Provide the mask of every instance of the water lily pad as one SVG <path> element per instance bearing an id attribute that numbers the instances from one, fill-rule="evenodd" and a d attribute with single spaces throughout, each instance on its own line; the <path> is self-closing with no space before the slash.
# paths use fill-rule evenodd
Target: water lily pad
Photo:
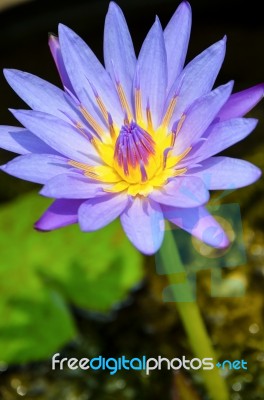
<path id="1" fill-rule="evenodd" d="M 72 226 L 48 233 L 41 233 L 33 230 L 33 224 L 50 202 L 34 193 L 25 196 L 11 204 L 3 207 L 0 211 L 0 251 L 1 255 L 0 268 L 0 361 L 9 362 L 20 362 L 44 358 L 49 356 L 76 335 L 76 330 L 68 307 L 69 303 L 87 310 L 105 312 L 117 303 L 125 299 L 129 290 L 142 279 L 142 257 L 128 241 L 117 221 L 102 230 L 92 233 L 82 233 L 77 226 Z"/>

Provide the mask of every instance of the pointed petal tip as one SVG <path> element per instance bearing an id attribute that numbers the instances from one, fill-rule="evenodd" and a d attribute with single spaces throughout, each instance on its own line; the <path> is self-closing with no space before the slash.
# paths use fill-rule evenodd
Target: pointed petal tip
<path id="1" fill-rule="evenodd" d="M 51 38 L 49 37 L 53 38 L 56 38 L 58 36 L 56 34 L 52 32 L 48 32 L 48 37 Z"/>
<path id="2" fill-rule="evenodd" d="M 228 35 L 224 35 L 222 38 L 212 44 L 208 49 L 213 48 L 211 47 L 215 48 L 213 47 L 219 48 L 219 47 L 224 49 L 226 48 L 227 36 Z"/>
<path id="3" fill-rule="evenodd" d="M 23 115 L 25 111 L 31 111 L 29 110 L 24 110 L 20 109 L 22 110 L 18 109 L 8 108 L 8 110 L 16 119 L 17 117 L 18 116 L 22 114 Z"/>
<path id="4" fill-rule="evenodd" d="M 212 44 L 209 48 L 212 47 L 218 50 L 218 51 L 222 50 L 220 51 L 225 51 L 226 49 L 227 40 L 227 36 L 225 34 L 222 39 L 219 40 Z"/>
<path id="5" fill-rule="evenodd" d="M 50 197 L 49 192 L 45 186 L 43 186 L 39 192 L 40 195 L 46 197 Z"/>
<path id="6" fill-rule="evenodd" d="M 159 251 L 162 245 L 163 240 L 159 243 L 152 246 L 153 247 L 144 246 L 144 243 L 140 244 L 130 239 L 131 242 L 134 247 L 141 253 L 146 256 L 152 256 L 157 252 Z"/>
<path id="7" fill-rule="evenodd" d="M 234 80 L 230 80 L 230 81 L 223 85 L 223 88 L 226 88 L 229 92 L 230 90 L 230 95 L 231 95 L 234 85 Z"/>
<path id="8" fill-rule="evenodd" d="M 43 232 L 42 233 L 51 231 L 51 229 L 44 228 L 41 223 L 42 218 L 41 218 L 35 222 L 33 226 L 34 229 L 39 232 Z"/>
<path id="9" fill-rule="evenodd" d="M 255 89 L 260 89 L 261 92 L 262 90 L 262 99 L 264 96 L 264 83 L 260 83 L 260 84 L 255 85 Z"/>
<path id="10" fill-rule="evenodd" d="M 162 30 L 162 26 L 159 18 L 157 14 L 155 17 L 154 27 L 159 30 Z"/>
<path id="11" fill-rule="evenodd" d="M 3 71 L 4 76 L 6 76 L 6 74 L 8 74 L 11 70 L 12 72 L 12 69 L 6 68 L 4 68 Z"/>
<path id="12" fill-rule="evenodd" d="M 151 256 L 155 254 L 160 248 L 154 249 L 156 250 L 149 251 L 141 248 L 141 249 L 138 248 L 139 251 L 146 256 Z"/>
<path id="13" fill-rule="evenodd" d="M 221 250 L 224 250 L 229 248 L 231 244 L 230 240 L 229 239 L 225 233 L 223 233 L 222 236 L 222 241 L 216 246 L 215 247 Z"/>
<path id="14" fill-rule="evenodd" d="M 19 111 L 17 110 L 12 108 L 8 108 L 8 111 L 12 114 L 14 115 L 16 111 Z"/>
<path id="15" fill-rule="evenodd" d="M 255 166 L 255 180 L 251 183 L 257 182 L 255 181 L 259 180 L 262 175 L 262 170 L 259 168 Z"/>
<path id="16" fill-rule="evenodd" d="M 264 95 L 264 84 L 261 83 L 256 85 L 235 93 L 233 94 L 225 105 L 220 111 L 218 116 L 222 121 L 230 119 L 244 116 L 250 111 L 263 99 Z"/>
<path id="17" fill-rule="evenodd" d="M 218 226 L 216 226 L 208 227 L 204 232 L 201 238 L 198 238 L 202 241 L 208 245 L 214 248 L 219 249 L 227 249 L 230 245 L 231 243 L 228 237 L 225 232 L 219 224 Z"/>
<path id="18" fill-rule="evenodd" d="M 259 120 L 255 118 L 244 118 L 247 120 L 248 124 L 251 124 L 252 126 L 252 130 L 254 130 L 258 124 L 259 122 Z"/>
<path id="19" fill-rule="evenodd" d="M 217 226 L 219 227 L 213 226 L 215 227 L 207 228 L 207 229 L 202 236 L 198 238 L 200 241 L 211 247 L 215 249 L 224 250 L 228 249 L 228 248 L 231 244 L 231 243 L 228 237 L 222 228 L 223 227 Z M 192 236 L 192 232 L 190 232 L 191 234 Z"/>
<path id="20" fill-rule="evenodd" d="M 110 10 L 110 12 L 115 11 L 119 11 L 117 12 L 121 11 L 121 9 L 117 3 L 113 1 L 110 1 L 108 9 L 108 13 Z"/>
<path id="21" fill-rule="evenodd" d="M 11 76 L 14 76 L 17 72 L 21 72 L 19 70 L 10 68 L 4 68 L 3 71 L 4 76 L 7 81 L 9 81 L 7 80 L 13 77 Z"/>
<path id="22" fill-rule="evenodd" d="M 120 17 L 125 19 L 125 17 L 121 8 L 116 2 L 112 1 L 109 4 L 108 10 L 107 13 L 106 18 L 107 20 L 108 16 L 115 18 L 116 18 Z"/>
<path id="23" fill-rule="evenodd" d="M 57 41 L 58 40 L 58 36 L 54 33 L 52 32 L 48 32 L 48 38 L 49 42 L 52 41 Z"/>
<path id="24" fill-rule="evenodd" d="M 19 81 L 22 79 L 26 80 L 28 77 L 33 76 L 28 72 L 13 68 L 4 68 L 3 71 L 4 76 L 7 81 L 11 87 L 13 87 L 16 92 L 16 90 L 12 85 L 17 83 L 18 79 Z"/>
<path id="25" fill-rule="evenodd" d="M 59 23 L 58 26 L 58 31 L 59 33 L 65 31 L 67 31 L 69 29 L 65 24 L 61 23 Z"/>
<path id="26" fill-rule="evenodd" d="M 8 111 L 12 113 L 15 117 L 21 115 L 21 116 L 25 115 L 29 115 L 30 116 L 33 111 L 35 112 L 34 110 L 26 109 L 18 109 L 8 108 Z"/>
<path id="27" fill-rule="evenodd" d="M 178 7 L 178 8 L 183 7 L 187 8 L 191 13 L 192 10 L 191 6 L 189 2 L 190 1 L 185 0 L 183 0 Z"/>
<path id="28" fill-rule="evenodd" d="M 69 27 L 62 23 L 59 23 L 58 28 L 58 30 L 59 36 L 65 34 L 72 32 L 73 32 Z"/>

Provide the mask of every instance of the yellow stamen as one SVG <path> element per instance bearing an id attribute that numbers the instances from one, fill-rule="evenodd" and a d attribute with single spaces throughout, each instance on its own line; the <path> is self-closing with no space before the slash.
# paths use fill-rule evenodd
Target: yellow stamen
<path id="1" fill-rule="evenodd" d="M 177 96 L 174 96 L 171 100 L 168 107 L 162 122 L 162 126 L 165 128 L 168 127 L 169 124 L 172 117 L 173 113 L 174 112 L 177 101 Z"/>
<path id="2" fill-rule="evenodd" d="M 110 188 L 105 188 L 104 191 L 107 192 L 113 193 L 117 193 L 121 192 L 125 190 L 130 186 L 128 182 L 122 181 L 119 182 L 115 184 Z"/>
<path id="3" fill-rule="evenodd" d="M 113 123 L 109 123 L 109 131 L 112 139 L 115 140 L 117 136 L 116 133 Z"/>
<path id="4" fill-rule="evenodd" d="M 130 185 L 128 189 L 127 188 L 127 193 L 132 196 L 136 196 L 139 195 L 145 197 L 147 197 L 149 193 L 151 193 L 153 189 L 153 187 L 152 185 L 147 183 L 145 184 L 140 184 L 140 183 L 138 184 Z"/>
<path id="5" fill-rule="evenodd" d="M 176 156 L 171 155 L 173 156 L 167 157 L 166 167 L 167 166 L 169 168 L 174 167 L 182 160 L 186 157 L 187 154 L 191 151 L 192 147 L 188 147 L 184 152 Z"/>
<path id="6" fill-rule="evenodd" d="M 171 146 L 173 147 L 175 143 L 176 139 L 176 138 L 178 135 L 180 131 L 180 129 L 181 129 L 186 117 L 186 115 L 182 114 L 177 126 L 176 131 L 175 129 L 172 133 L 171 140 Z"/>
<path id="7" fill-rule="evenodd" d="M 117 89 L 119 97 L 123 110 L 126 112 L 127 116 L 129 118 L 130 122 L 133 118 L 126 96 L 122 87 L 120 83 L 117 83 Z"/>
<path id="8" fill-rule="evenodd" d="M 105 141 L 101 141 L 97 139 L 93 139 L 93 141 L 92 142 L 100 157 L 104 163 L 110 166 L 114 165 L 113 164 L 114 154 L 114 145 L 112 142 L 112 141 L 108 134 L 108 138 L 105 135 L 104 140 Z M 107 143 L 107 139 L 110 139 L 111 141 L 110 143 Z"/>
<path id="9" fill-rule="evenodd" d="M 136 118 L 137 122 L 143 121 L 142 120 L 142 102 L 141 93 L 140 89 L 136 89 L 135 92 L 135 102 Z"/>
<path id="10" fill-rule="evenodd" d="M 85 138 L 89 140 L 88 136 L 87 136 L 83 130 L 83 126 L 78 120 L 75 125 L 76 127 L 79 131 Z"/>
<path id="11" fill-rule="evenodd" d="M 101 112 L 103 116 L 106 121 L 107 123 L 108 121 L 108 113 L 106 108 L 102 100 L 99 96 L 96 96 L 96 100 Z"/>
<path id="12" fill-rule="evenodd" d="M 99 136 L 103 136 L 104 132 L 103 128 L 102 128 L 90 114 L 83 106 L 80 106 L 80 110 L 85 119 L 86 119 Z"/>
<path id="13" fill-rule="evenodd" d="M 102 165 L 96 166 L 90 166 L 84 163 L 82 163 L 71 160 L 68 164 L 77 168 L 83 171 L 85 176 L 98 181 L 102 181 L 105 183 L 115 183 L 120 182 L 121 178 L 120 177 L 111 167 Z"/>
<path id="14" fill-rule="evenodd" d="M 147 117 L 148 129 L 149 131 L 153 131 L 153 127 L 152 120 L 151 112 L 149 107 L 147 107 L 146 111 Z"/>
<path id="15" fill-rule="evenodd" d="M 179 163 L 182 159 L 186 157 L 187 154 L 191 151 L 192 147 L 191 146 L 189 147 L 182 153 L 178 156 L 176 156 L 177 160 L 177 163 Z"/>
<path id="16" fill-rule="evenodd" d="M 183 168 L 181 169 L 176 170 L 173 172 L 173 176 L 175 177 L 179 175 L 184 174 L 187 170 L 187 168 Z"/>
<path id="17" fill-rule="evenodd" d="M 93 167 L 88 165 L 88 164 L 83 163 L 72 160 L 71 160 L 67 162 L 69 163 L 68 164 L 82 170 L 86 172 L 90 172 Z"/>
<path id="18" fill-rule="evenodd" d="M 176 138 L 177 136 L 178 135 L 180 130 L 181 130 L 183 124 L 186 118 L 186 115 L 184 114 L 182 114 L 177 127 L 176 132 Z"/>

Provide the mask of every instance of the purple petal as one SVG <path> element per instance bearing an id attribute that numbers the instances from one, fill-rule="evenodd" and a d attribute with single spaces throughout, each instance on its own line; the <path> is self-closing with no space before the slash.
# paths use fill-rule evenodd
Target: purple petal
<path id="1" fill-rule="evenodd" d="M 100 163 L 97 153 L 90 141 L 84 137 L 71 125 L 51 115 L 40 112 L 28 110 L 11 110 L 12 112 L 19 122 L 32 132 L 40 139 L 44 141 L 48 145 L 63 155 L 73 160 L 86 163 L 90 165 L 94 165 Z"/>
<path id="2" fill-rule="evenodd" d="M 217 116 L 221 121 L 226 120 L 232 118 L 241 117 L 248 113 L 264 96 L 264 84 L 260 84 L 255 86 L 234 94 L 230 96 L 229 100 L 227 102 L 220 111 Z"/>
<path id="3" fill-rule="evenodd" d="M 115 86 L 105 69 L 91 50 L 81 38 L 70 29 L 60 23 L 59 28 L 59 38 L 64 64 L 75 91 L 81 102 L 95 118 L 98 118 L 97 114 L 93 107 L 95 100 L 94 90 L 91 86 L 91 83 L 105 104 L 106 108 L 117 124 L 121 124 L 123 121 L 123 114 Z"/>
<path id="4" fill-rule="evenodd" d="M 71 83 L 68 76 L 67 71 L 66 71 L 62 56 L 58 37 L 54 36 L 55 35 L 50 35 L 49 38 L 49 46 L 54 60 L 61 79 L 63 86 L 70 90 L 73 93 L 75 93 Z"/>
<path id="5" fill-rule="evenodd" d="M 224 59 L 226 47 L 226 40 L 225 38 L 214 44 L 208 48 L 191 61 L 184 69 L 173 85 L 170 91 L 165 104 L 165 110 L 166 110 L 173 96 L 176 94 L 178 95 L 177 107 L 175 109 L 172 119 L 172 123 L 180 118 L 185 109 L 197 99 L 210 91 L 213 86 Z"/>
<path id="6" fill-rule="evenodd" d="M 37 183 L 44 184 L 50 179 L 59 174 L 65 173 L 72 167 L 68 165 L 66 159 L 58 156 L 52 155 L 30 154 L 16 157 L 15 159 L 0 167 L 1 170 L 9 174 L 18 178 Z"/>
<path id="7" fill-rule="evenodd" d="M 136 197 L 131 201 L 131 205 L 123 212 L 120 219 L 124 230 L 129 239 L 136 248 L 143 253 L 149 255 L 153 254 L 160 248 L 164 234 L 164 224 L 163 215 L 160 206 L 148 199 Z"/>
<path id="8" fill-rule="evenodd" d="M 192 16 L 190 4 L 186 1 L 183 1 L 178 7 L 176 11 L 169 22 L 164 31 L 164 36 L 167 55 L 168 69 L 168 89 L 170 89 L 172 85 L 182 70 L 185 60 L 187 52 L 190 35 L 192 19 Z"/>
<path id="9" fill-rule="evenodd" d="M 44 213 L 39 220 L 35 223 L 34 227 L 38 230 L 43 231 L 48 231 L 56 229 L 70 225 L 78 222 L 78 210 L 80 206 L 83 202 L 83 200 L 55 200 L 52 204 Z"/>
<path id="10" fill-rule="evenodd" d="M 41 154 L 54 154 L 58 155 L 58 153 L 37 137 L 29 131 L 21 127 L 5 126 L 0 126 L 0 146 L 4 149 L 16 153 L 24 155 L 30 153 Z"/>
<path id="11" fill-rule="evenodd" d="M 78 216 L 80 226 L 82 231 L 94 231 L 102 228 L 117 218 L 123 211 L 127 205 L 128 201 L 127 195 L 123 194 L 112 196 L 105 196 L 102 198 L 96 198 L 88 200 L 82 204 L 79 209 Z"/>
<path id="12" fill-rule="evenodd" d="M 52 197 L 60 199 L 88 199 L 93 197 L 107 195 L 103 190 L 103 185 L 100 183 L 95 183 L 90 181 L 89 179 L 78 173 L 67 173 L 58 175 L 53 178 L 49 180 L 40 192 L 44 196 L 48 197 Z"/>
<path id="13" fill-rule="evenodd" d="M 156 190 L 148 196 L 156 202 L 163 204 L 168 205 L 175 207 L 184 207 L 182 208 L 195 207 L 204 204 L 209 200 L 209 193 L 201 179 L 194 179 L 191 177 L 177 177 L 164 186 L 162 190 Z"/>
<path id="14" fill-rule="evenodd" d="M 34 75 L 18 70 L 5 69 L 4 72 L 5 77 L 9 84 L 13 89 L 23 100 L 31 108 L 37 111 L 44 112 L 55 116 L 67 121 L 71 118 L 74 120 L 78 120 L 79 116 L 73 109 L 67 101 L 66 102 L 65 94 L 62 90 L 48 82 Z"/>
<path id="15" fill-rule="evenodd" d="M 237 159 L 225 157 L 214 157 L 209 159 L 202 162 L 200 167 L 191 169 L 187 172 L 192 176 L 198 177 L 203 180 L 208 189 L 212 190 L 231 189 L 235 189 L 243 187 L 249 185 L 253 183 L 259 179 L 261 175 L 261 170 L 249 162 Z"/>
<path id="16" fill-rule="evenodd" d="M 189 108 L 186 112 L 186 118 L 184 122 L 176 139 L 174 150 L 174 154 L 180 154 L 187 148 L 195 143 L 202 135 L 209 126 L 223 105 L 227 100 L 231 93 L 233 85 L 233 81 L 227 84 L 219 87 L 208 94 L 203 96 L 195 101 Z"/>
<path id="17" fill-rule="evenodd" d="M 229 240 L 226 235 L 224 231 L 220 225 L 209 213 L 204 207 L 188 208 L 183 209 L 164 206 L 162 208 L 165 218 L 182 229 L 209 245 L 216 248 L 226 248 L 229 244 Z"/>
<path id="18" fill-rule="evenodd" d="M 190 154 L 184 161 L 185 164 L 190 166 L 208 158 L 222 151 L 243 139 L 256 127 L 258 121 L 256 119 L 242 118 L 236 118 L 218 123 L 212 124 L 207 131 L 204 136 L 207 136 L 206 140 L 202 142 L 202 145 L 199 145 L 197 149 L 190 153 Z"/>
<path id="19" fill-rule="evenodd" d="M 136 63 L 136 58 L 132 40 L 127 26 L 125 18 L 119 6 L 113 2 L 111 2 L 106 16 L 104 36 L 104 57 L 106 70 L 108 71 L 114 83 L 116 78 L 120 81 L 126 95 L 128 101 L 131 103 L 132 85 Z"/>
<path id="20" fill-rule="evenodd" d="M 159 20 L 156 17 L 156 20 L 145 39 L 139 54 L 137 67 L 138 71 L 135 81 L 135 86 L 137 86 L 137 79 L 139 79 L 140 86 L 142 97 L 142 107 L 145 112 L 149 102 L 150 109 L 154 126 L 155 128 L 161 119 L 167 84 L 167 59 L 163 33 Z"/>

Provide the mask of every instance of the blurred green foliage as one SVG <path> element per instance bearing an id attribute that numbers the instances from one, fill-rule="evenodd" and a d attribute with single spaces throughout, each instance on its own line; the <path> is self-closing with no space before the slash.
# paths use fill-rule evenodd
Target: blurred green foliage
<path id="1" fill-rule="evenodd" d="M 99 231 L 87 234 L 80 232 L 78 225 L 47 233 L 36 232 L 33 228 L 33 223 L 40 216 L 40 212 L 48 206 L 49 201 L 34 193 L 25 196 L 4 207 L 0 211 L 0 326 L 0 362 L 17 363 L 47 358 L 66 343 L 77 335 L 73 319 L 68 307 L 70 305 L 93 311 L 105 312 L 125 298 L 129 289 L 143 277 L 142 257 L 128 241 L 117 221 Z"/>

